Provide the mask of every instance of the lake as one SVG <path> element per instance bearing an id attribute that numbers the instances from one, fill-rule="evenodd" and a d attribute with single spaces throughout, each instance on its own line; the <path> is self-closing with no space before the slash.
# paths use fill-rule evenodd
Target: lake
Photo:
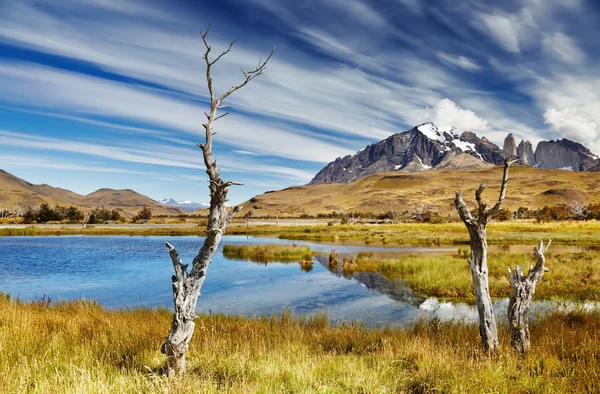
<path id="1" fill-rule="evenodd" d="M 204 240 L 200 237 L 142 236 L 61 236 L 57 237 L 0 237 L 0 291 L 25 300 L 41 299 L 45 295 L 54 301 L 78 298 L 94 299 L 109 308 L 160 307 L 172 308 L 171 276 L 174 270 L 164 243 L 169 242 L 177 249 L 184 263 L 190 263 Z M 209 268 L 197 309 L 197 313 L 210 313 L 241 314 L 250 316 L 271 314 L 290 309 L 295 315 L 327 314 L 333 322 L 360 320 L 367 326 L 410 324 L 421 318 L 460 319 L 470 322 L 476 321 L 477 313 L 473 306 L 459 303 L 439 302 L 434 298 L 418 297 L 404 282 L 388 280 L 378 273 L 355 273 L 350 279 L 326 269 L 325 257 L 316 257 L 313 269 L 309 272 L 302 271 L 297 263 L 277 263 L 259 264 L 247 261 L 231 260 L 224 257 L 220 248 Z M 331 244 L 296 241 L 297 244 L 308 245 L 315 251 L 328 252 L 333 249 L 341 253 L 356 253 L 364 250 L 393 253 L 426 253 L 438 251 L 454 251 L 457 247 L 389 247 L 348 244 Z M 224 236 L 222 243 L 237 244 L 291 244 L 295 241 L 268 238 L 238 236 Z M 496 305 L 500 317 L 505 315 L 507 300 L 497 300 Z M 542 310 L 557 307 L 548 303 L 538 303 L 537 308 Z"/>

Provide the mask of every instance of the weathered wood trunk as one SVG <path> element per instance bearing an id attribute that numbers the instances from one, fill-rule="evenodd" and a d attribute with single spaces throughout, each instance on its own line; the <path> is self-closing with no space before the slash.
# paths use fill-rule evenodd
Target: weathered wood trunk
<path id="1" fill-rule="evenodd" d="M 226 205 L 229 186 L 242 184 L 221 180 L 220 171 L 212 154 L 212 144 L 214 135 L 213 126 L 216 121 L 229 114 L 216 115 L 218 111 L 228 107 L 222 104 L 223 100 L 255 78 L 262 74 L 273 53 L 274 48 L 266 60 L 260 61 L 255 69 L 250 71 L 241 70 L 245 79 L 239 84 L 232 87 L 221 96 L 217 98 L 214 93 L 211 75 L 211 68 L 218 60 L 231 51 L 235 41 L 224 51 L 213 60 L 208 60 L 211 49 L 206 40 L 209 30 L 208 28 L 201 36 L 206 49 L 203 58 L 206 64 L 206 76 L 211 105 L 210 113 L 205 113 L 207 121 L 203 126 L 205 130 L 205 143 L 197 145 L 202 149 L 204 162 L 209 180 L 210 198 L 209 214 L 205 240 L 199 252 L 193 260 L 191 271 L 187 272 L 188 266 L 182 263 L 176 250 L 170 244 L 166 243 L 173 263 L 175 274 L 172 278 L 172 284 L 174 308 L 174 314 L 170 331 L 165 342 L 161 347 L 161 352 L 167 356 L 164 369 L 169 375 L 184 373 L 186 368 L 185 354 L 187 351 L 195 329 L 195 310 L 202 286 L 205 280 L 208 267 L 212 261 L 221 239 L 231 221 L 240 208 L 236 207 L 228 211 Z"/>
<path id="2" fill-rule="evenodd" d="M 550 245 L 551 241 L 544 247 L 543 242 L 539 241 L 538 247 L 534 248 L 534 252 L 537 262 L 535 266 L 531 266 L 527 275 L 523 275 L 522 268 L 518 265 L 512 272 L 509 267 L 509 280 L 512 290 L 512 295 L 509 302 L 508 313 L 509 326 L 511 341 L 511 345 L 514 349 L 523 354 L 530 350 L 530 343 L 529 320 L 531 302 L 534 295 L 537 282 L 542 279 L 544 273 L 550 271 L 544 266 L 545 262 L 544 253 Z"/>
<path id="3" fill-rule="evenodd" d="M 498 212 L 505 197 L 508 180 L 508 170 L 510 163 L 505 160 L 503 179 L 499 199 L 492 208 L 486 210 L 486 205 L 482 201 L 481 194 L 488 187 L 482 183 L 475 193 L 478 206 L 478 214 L 476 219 L 471 213 L 464 202 L 462 192 L 456 192 L 455 205 L 459 216 L 469 231 L 471 251 L 471 258 L 469 262 L 474 288 L 479 319 L 480 334 L 483 348 L 486 353 L 493 353 L 498 348 L 499 344 L 496 319 L 492 301 L 489 292 L 489 285 L 487 259 L 487 241 L 486 228 L 488 220 L 491 216 Z"/>
<path id="4" fill-rule="evenodd" d="M 212 260 L 224 233 L 234 214 L 240 210 L 236 206 L 229 215 L 226 210 L 225 205 L 227 190 L 224 182 L 211 184 L 211 207 L 207 232 L 204 243 L 198 254 L 193 260 L 191 273 L 187 273 L 187 265 L 182 264 L 177 252 L 170 244 L 166 244 L 174 266 L 175 274 L 172 278 L 173 299 L 175 311 L 170 331 L 166 341 L 161 348 L 161 352 L 166 355 L 165 372 L 169 374 L 177 374 L 185 372 L 185 355 L 194 332 L 195 325 L 194 321 L 196 317 L 195 312 L 197 301 L 200 295 L 200 291 L 205 279 L 208 267 Z"/>
<path id="5" fill-rule="evenodd" d="M 485 352 L 493 352 L 499 345 L 496 319 L 491 298 L 489 292 L 488 272 L 487 261 L 487 249 L 486 230 L 485 226 L 476 226 L 470 230 L 471 236 L 471 260 L 469 261 L 476 299 L 479 321 L 479 326 L 482 343 L 483 348 Z"/>

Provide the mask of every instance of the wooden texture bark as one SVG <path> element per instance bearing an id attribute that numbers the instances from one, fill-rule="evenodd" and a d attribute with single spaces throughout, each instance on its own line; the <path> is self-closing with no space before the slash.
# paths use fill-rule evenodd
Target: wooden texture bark
<path id="1" fill-rule="evenodd" d="M 202 151 L 207 174 L 209 179 L 210 203 L 208 221 L 204 243 L 192 263 L 192 268 L 188 274 L 188 265 L 183 264 L 177 252 L 174 247 L 166 243 L 173 265 L 175 273 L 172 277 L 172 284 L 174 308 L 174 315 L 170 331 L 166 340 L 161 348 L 161 352 L 166 355 L 165 370 L 169 375 L 184 373 L 186 368 L 185 356 L 194 332 L 195 325 L 194 321 L 196 305 L 209 265 L 212 261 L 221 239 L 234 216 L 241 209 L 237 206 L 231 209 L 226 208 L 228 188 L 233 185 L 242 184 L 221 179 L 220 172 L 212 153 L 213 136 L 216 134 L 213 130 L 214 123 L 229 113 L 218 115 L 218 111 L 228 107 L 223 104 L 223 100 L 236 91 L 240 89 L 253 79 L 262 74 L 274 51 L 274 47 L 265 61 L 260 60 L 255 70 L 247 71 L 241 69 L 244 78 L 241 83 L 232 87 L 220 97 L 215 96 L 211 74 L 211 67 L 220 59 L 232 50 L 235 41 L 231 43 L 227 49 L 221 53 L 213 60 L 208 59 L 212 48 L 206 40 L 210 27 L 201 35 L 205 48 L 204 58 L 206 66 L 206 76 L 211 105 L 210 112 L 205 114 L 207 121 L 203 126 L 205 130 L 205 142 L 198 145 Z"/>
<path id="2" fill-rule="evenodd" d="M 530 350 L 530 343 L 529 320 L 531 302 L 535 292 L 537 282 L 542 279 L 544 273 L 549 271 L 545 266 L 545 252 L 550 245 L 551 241 L 550 239 L 545 247 L 540 239 L 538 246 L 534 248 L 534 255 L 537 261 L 534 267 L 531 265 L 527 275 L 523 275 L 522 267 L 518 266 L 512 271 L 508 268 L 509 274 L 509 280 L 512 290 L 512 295 L 509 302 L 508 313 L 509 326 L 511 341 L 511 345 L 514 349 L 523 354 Z"/>
<path id="3" fill-rule="evenodd" d="M 477 213 L 476 217 L 470 212 L 463 199 L 462 191 L 456 193 L 455 204 L 458 214 L 468 230 L 470 236 L 471 258 L 468 262 L 470 267 L 474 288 L 479 319 L 480 334 L 483 348 L 486 353 L 493 353 L 499 345 L 496 319 L 491 298 L 489 292 L 489 285 L 487 259 L 487 238 L 486 229 L 489 218 L 500 210 L 501 205 L 505 198 L 508 181 L 508 170 L 511 163 L 506 159 L 504 166 L 503 178 L 499 197 L 494 206 L 488 209 L 482 198 L 482 194 L 488 185 L 481 184 L 475 194 L 477 205 Z"/>

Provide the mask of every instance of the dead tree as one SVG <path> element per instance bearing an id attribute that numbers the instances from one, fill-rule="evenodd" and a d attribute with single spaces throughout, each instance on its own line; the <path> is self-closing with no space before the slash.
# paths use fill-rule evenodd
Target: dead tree
<path id="1" fill-rule="evenodd" d="M 87 224 L 91 216 L 91 213 L 89 212 L 87 213 L 85 213 L 83 218 L 82 221 L 82 227 L 84 230 L 87 226 Z"/>
<path id="2" fill-rule="evenodd" d="M 248 211 L 244 216 L 245 221 L 246 219 L 246 225 L 248 229 L 249 226 L 249 221 L 252 215 L 252 211 Z"/>
<path id="3" fill-rule="evenodd" d="M 511 163 L 505 160 L 502 184 L 498 200 L 493 207 L 488 209 L 481 196 L 487 185 L 481 184 L 475 194 L 478 206 L 476 217 L 471 214 L 463 199 L 462 191 L 456 192 L 455 205 L 461 219 L 466 226 L 470 235 L 471 257 L 469 264 L 473 281 L 479 318 L 479 328 L 483 347 L 485 352 L 493 353 L 499 345 L 496 319 L 489 291 L 487 257 L 487 241 L 486 228 L 489 218 L 499 211 L 505 197 L 508 180 L 508 170 Z"/>
<path id="4" fill-rule="evenodd" d="M 220 176 L 220 171 L 212 154 L 213 137 L 216 133 L 213 129 L 214 123 L 229 113 L 217 115 L 218 111 L 228 107 L 222 103 L 227 97 L 263 73 L 267 64 L 274 52 L 274 47 L 266 60 L 260 60 L 255 69 L 247 71 L 240 68 L 244 78 L 241 83 L 232 87 L 222 95 L 217 97 L 213 89 L 213 81 L 211 77 L 211 69 L 214 64 L 231 51 L 235 41 L 231 42 L 229 47 L 212 60 L 208 59 L 211 49 L 206 38 L 209 32 L 210 26 L 201 35 L 205 48 L 204 59 L 206 66 L 206 76 L 210 101 L 210 112 L 205 114 L 207 121 L 203 126 L 205 130 L 205 143 L 197 145 L 202 149 L 204 164 L 209 178 L 210 200 L 209 214 L 205 240 L 199 252 L 193 260 L 191 271 L 187 272 L 187 266 L 182 263 L 174 247 L 166 242 L 176 274 L 172 277 L 172 286 L 174 306 L 174 314 L 170 331 L 165 342 L 161 347 L 161 352 L 166 355 L 165 372 L 169 374 L 177 374 L 185 372 L 185 356 L 195 328 L 194 322 L 196 305 L 208 269 L 222 237 L 235 214 L 241 209 L 237 206 L 228 211 L 226 205 L 228 188 L 233 185 L 241 185 L 241 183 L 225 181 Z"/>
<path id="5" fill-rule="evenodd" d="M 529 318 L 531 302 L 534 295 L 537 282 L 542 279 L 544 273 L 550 271 L 544 266 L 545 262 L 544 253 L 552 243 L 550 239 L 545 247 L 542 240 L 540 240 L 538 246 L 534 248 L 534 252 L 537 262 L 535 266 L 530 266 L 528 273 L 524 277 L 521 266 L 517 266 L 513 272 L 508 268 L 509 275 L 509 279 L 512 289 L 512 295 L 509 302 L 508 311 L 508 316 L 511 342 L 511 346 L 516 350 L 523 354 L 529 351 L 530 347 Z"/>

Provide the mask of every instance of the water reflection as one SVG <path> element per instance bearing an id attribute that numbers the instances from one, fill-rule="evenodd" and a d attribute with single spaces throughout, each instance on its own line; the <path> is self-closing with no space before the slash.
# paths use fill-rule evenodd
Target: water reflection
<path id="1" fill-rule="evenodd" d="M 210 267 L 198 306 L 197 312 L 219 312 L 229 314 L 266 315 L 291 309 L 296 315 L 327 313 L 333 322 L 359 320 L 369 326 L 410 324 L 420 318 L 461 319 L 469 322 L 476 321 L 477 315 L 474 306 L 461 303 L 450 303 L 416 295 L 405 282 L 388 279 L 377 273 L 355 273 L 346 276 L 338 269 L 330 272 L 326 255 L 315 256 L 314 264 L 303 271 L 297 262 L 285 264 L 227 260 L 219 251 Z M 184 263 L 189 263 L 198 251 L 203 238 L 162 236 L 144 237 L 79 237 L 0 237 L 0 291 L 27 300 L 40 299 L 44 293 L 53 300 L 87 297 L 95 299 L 107 307 L 172 307 L 171 281 L 172 265 L 163 243 L 167 241 L 176 246 Z M 296 241 L 316 251 L 328 252 L 334 248 L 341 254 L 347 253 L 354 254 L 366 250 L 379 253 L 424 253 L 444 251 L 456 251 L 455 247 L 438 248 L 391 247 L 321 244 Z M 222 243 L 269 243 L 292 244 L 287 240 L 225 236 Z M 534 313 L 546 313 L 551 309 L 575 307 L 576 303 L 535 302 Z M 507 300 L 497 300 L 495 304 L 500 318 L 506 316 Z M 586 308 L 598 308 L 598 303 L 586 303 Z M 527 253 L 532 248 L 527 244 Z"/>

